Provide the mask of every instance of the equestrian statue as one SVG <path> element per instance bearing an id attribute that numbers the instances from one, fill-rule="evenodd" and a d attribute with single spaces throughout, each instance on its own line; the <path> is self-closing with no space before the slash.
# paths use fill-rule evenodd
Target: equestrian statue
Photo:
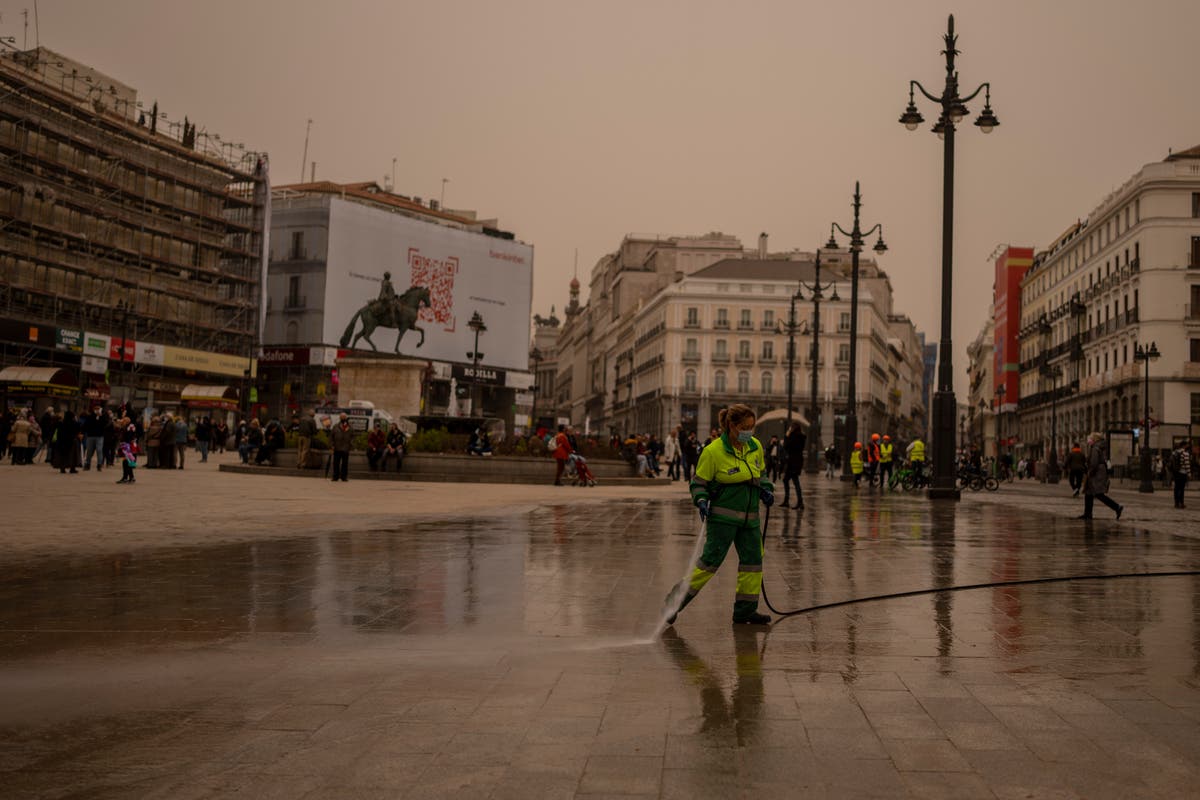
<path id="1" fill-rule="evenodd" d="M 390 280 L 390 273 L 385 271 L 378 298 L 371 301 L 353 315 L 340 341 L 341 347 L 353 349 L 360 338 L 365 339 L 374 351 L 378 349 L 369 336 L 379 327 L 397 329 L 398 333 L 394 352 L 399 353 L 400 342 L 407 330 L 415 330 L 421 335 L 416 347 L 422 346 L 424 341 L 424 330 L 416 324 L 421 306 L 430 306 L 430 293 L 427 287 L 413 286 L 398 296 Z M 355 335 L 355 329 L 360 319 L 363 328 Z"/>

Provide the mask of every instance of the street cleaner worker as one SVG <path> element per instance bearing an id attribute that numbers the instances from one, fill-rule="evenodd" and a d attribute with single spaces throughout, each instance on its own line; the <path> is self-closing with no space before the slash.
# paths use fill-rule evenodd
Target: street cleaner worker
<path id="1" fill-rule="evenodd" d="M 706 538 L 701 556 L 689 579 L 675 588 L 667 598 L 668 607 L 674 607 L 666 622 L 673 624 L 679 612 L 688 605 L 714 575 L 726 556 L 731 545 L 736 548 L 739 561 L 736 592 L 732 618 L 735 624 L 768 625 L 770 617 L 757 611 L 762 582 L 763 543 L 759 523 L 759 502 L 768 507 L 774 503 L 773 485 L 764 475 L 764 454 L 762 445 L 753 435 L 756 419 L 752 409 L 742 404 L 734 404 L 718 413 L 720 436 L 707 445 L 701 453 L 689 489 L 702 521 L 706 523 Z"/>
<path id="2" fill-rule="evenodd" d="M 856 488 L 858 487 L 864 471 L 863 456 L 863 447 L 861 442 L 855 442 L 853 450 L 850 457 L 850 462 L 854 483 Z"/>

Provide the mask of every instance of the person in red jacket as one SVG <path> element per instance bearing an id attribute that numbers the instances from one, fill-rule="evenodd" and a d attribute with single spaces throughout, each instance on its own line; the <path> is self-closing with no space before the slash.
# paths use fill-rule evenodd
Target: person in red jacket
<path id="1" fill-rule="evenodd" d="M 879 476 L 880 454 L 880 435 L 877 433 L 872 433 L 871 439 L 866 448 L 866 454 L 865 469 L 868 481 L 868 486 L 876 485 L 876 480 Z"/>
<path id="2" fill-rule="evenodd" d="M 555 445 L 555 449 L 553 454 L 556 461 L 556 473 L 554 485 L 559 486 L 563 485 L 561 479 L 568 459 L 572 452 L 573 452 L 567 435 L 565 425 L 559 425 L 557 433 L 554 440 Z"/>

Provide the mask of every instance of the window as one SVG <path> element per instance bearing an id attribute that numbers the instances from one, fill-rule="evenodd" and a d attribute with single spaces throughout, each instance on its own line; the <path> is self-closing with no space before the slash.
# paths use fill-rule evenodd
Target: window
<path id="1" fill-rule="evenodd" d="M 722 339 L 716 341 L 715 350 L 715 356 L 728 357 L 727 345 L 727 341 Z"/>
<path id="2" fill-rule="evenodd" d="M 746 371 L 739 371 L 737 379 L 737 390 L 739 394 L 747 394 L 750 389 L 750 374 Z"/>
<path id="3" fill-rule="evenodd" d="M 286 342 L 290 345 L 299 344 L 299 326 L 297 321 L 293 320 L 288 322 L 286 329 Z"/>
<path id="4" fill-rule="evenodd" d="M 1189 267 L 1194 268 L 1200 268 L 1200 236 L 1192 236 L 1191 241 Z"/>
<path id="5" fill-rule="evenodd" d="M 302 260 L 306 257 L 304 247 L 304 231 L 296 231 L 292 233 L 292 241 L 290 255 L 290 260 Z"/>
<path id="6" fill-rule="evenodd" d="M 762 395 L 770 395 L 773 391 L 773 383 L 772 374 L 769 372 L 763 372 L 761 375 L 760 385 Z M 1200 342 L 1200 340 L 1193 340 L 1193 343 Z"/>
<path id="7" fill-rule="evenodd" d="M 300 276 L 289 276 L 288 293 L 286 306 L 290 308 L 295 308 L 300 306 Z"/>
<path id="8" fill-rule="evenodd" d="M 699 357 L 698 348 L 698 340 L 694 338 L 690 338 L 685 341 L 685 348 L 684 353 L 685 357 Z"/>
<path id="9" fill-rule="evenodd" d="M 845 332 L 850 330 L 850 312 L 843 312 L 840 314 L 838 328 L 839 332 Z"/>
<path id="10" fill-rule="evenodd" d="M 848 384 L 849 386 L 848 375 L 838 375 L 837 394 L 839 398 L 846 398 L 848 395 Z"/>
<path id="11" fill-rule="evenodd" d="M 714 375 L 714 392 L 719 393 L 724 393 L 726 390 L 726 376 L 724 371 L 718 370 Z"/>
<path id="12" fill-rule="evenodd" d="M 1192 425 L 1200 425 L 1200 393 L 1191 393 L 1190 398 L 1190 420 Z"/>
<path id="13" fill-rule="evenodd" d="M 1192 362 L 1200 362 L 1200 338 L 1192 338 L 1190 341 L 1190 355 L 1189 360 Z"/>
<path id="14" fill-rule="evenodd" d="M 751 352 L 751 342 L 748 340 L 740 340 L 739 343 L 737 355 L 739 359 L 749 359 L 752 357 Z"/>
<path id="15" fill-rule="evenodd" d="M 839 343 L 838 348 L 837 363 L 842 364 L 848 364 L 850 359 L 850 347 L 849 343 Z"/>
<path id="16" fill-rule="evenodd" d="M 1192 218 L 1200 218 L 1200 192 L 1193 192 L 1191 195 L 1191 214 Z"/>
<path id="17" fill-rule="evenodd" d="M 697 374 L 695 370 L 686 370 L 684 378 L 684 391 L 686 392 L 693 393 L 697 391 Z"/>
<path id="18" fill-rule="evenodd" d="M 1128 345 L 1123 343 L 1122 348 L 1122 364 L 1128 364 Z"/>
<path id="19" fill-rule="evenodd" d="M 766 328 L 771 329 L 775 327 L 775 323 L 774 310 L 768 309 L 763 312 L 763 327 Z"/>
<path id="20" fill-rule="evenodd" d="M 769 340 L 762 342 L 762 359 L 771 359 L 774 357 L 773 348 L 773 342 Z"/>
<path id="21" fill-rule="evenodd" d="M 748 329 L 752 328 L 752 313 L 750 309 L 741 309 L 739 317 L 739 329 Z"/>
<path id="22" fill-rule="evenodd" d="M 720 328 L 729 328 L 728 311 L 726 308 L 718 308 L 716 314 L 716 318 L 715 327 Z"/>
<path id="23" fill-rule="evenodd" d="M 689 307 L 686 311 L 686 318 L 685 325 L 688 327 L 699 327 L 698 308 L 694 307 Z"/>

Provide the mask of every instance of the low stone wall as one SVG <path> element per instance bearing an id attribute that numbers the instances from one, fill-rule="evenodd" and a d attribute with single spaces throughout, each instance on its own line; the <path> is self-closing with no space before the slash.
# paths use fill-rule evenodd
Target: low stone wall
<path id="1" fill-rule="evenodd" d="M 396 472 L 394 460 L 389 461 L 389 472 L 371 472 L 364 452 L 351 452 L 349 462 L 349 474 L 356 479 L 384 479 L 450 482 L 514 483 L 552 483 L 557 465 L 552 458 L 500 456 L 479 457 L 456 454 L 432 454 L 418 453 L 405 456 L 401 470 Z M 598 481 L 610 485 L 651 485 L 669 483 L 666 478 L 650 479 L 637 477 L 633 467 L 624 461 L 591 459 L 587 463 Z M 330 452 L 322 451 L 326 465 L 323 469 L 297 470 L 297 451 L 292 448 L 277 452 L 274 468 L 254 465 L 226 464 L 219 467 L 222 471 L 259 473 L 269 471 L 308 477 L 326 477 Z"/>

